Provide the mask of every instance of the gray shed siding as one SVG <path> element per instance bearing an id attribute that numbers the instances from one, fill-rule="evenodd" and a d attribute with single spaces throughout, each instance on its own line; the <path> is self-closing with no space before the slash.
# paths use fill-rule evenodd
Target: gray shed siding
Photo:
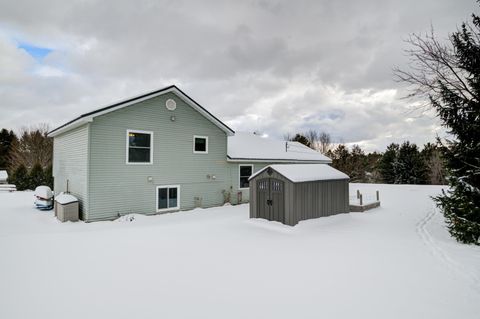
<path id="1" fill-rule="evenodd" d="M 195 197 L 200 197 L 202 207 L 217 206 L 223 204 L 224 199 L 222 190 L 229 191 L 231 173 L 226 159 L 227 147 L 227 134 L 196 111 L 173 93 L 169 93 L 96 117 L 91 124 L 89 186 L 89 220 L 111 219 L 129 213 L 156 214 L 156 187 L 164 185 L 180 185 L 180 210 L 195 208 Z M 126 163 L 126 135 L 129 130 L 153 131 L 153 164 L 130 165 Z M 208 136 L 208 154 L 193 154 L 193 135 Z M 165 107 L 165 101 L 170 98 L 176 99 L 177 107 L 175 111 L 168 111 Z M 216 180 L 208 179 L 206 175 L 216 175 Z M 146 180 L 149 176 L 153 177 L 153 183 Z M 170 116 L 175 114 L 175 121 L 171 121 Z"/>
<path id="2" fill-rule="evenodd" d="M 339 180 L 330 180 L 306 182 L 294 183 L 277 172 L 273 170 L 272 175 L 268 175 L 266 170 L 253 178 L 250 182 L 250 218 L 260 218 L 257 209 L 257 188 L 256 181 L 265 178 L 273 178 L 278 179 L 284 182 L 284 196 L 285 218 L 284 223 L 291 226 L 296 225 L 299 221 L 309 219 L 349 212 L 349 191 L 348 187 L 349 179 Z"/>
<path id="3" fill-rule="evenodd" d="M 67 180 L 70 193 L 79 199 L 81 218 L 85 220 L 88 209 L 88 191 L 87 193 L 88 183 L 89 129 L 89 125 L 87 124 L 69 131 L 55 137 L 53 144 L 54 149 L 53 156 L 53 167 L 52 172 L 54 179 L 54 193 L 58 194 L 67 190 Z"/>
<path id="4" fill-rule="evenodd" d="M 299 183 L 294 184 L 293 199 L 294 205 L 293 209 L 294 215 L 293 220 L 298 221 L 349 212 L 349 205 L 348 180 L 328 180 L 324 181 L 320 181 Z"/>

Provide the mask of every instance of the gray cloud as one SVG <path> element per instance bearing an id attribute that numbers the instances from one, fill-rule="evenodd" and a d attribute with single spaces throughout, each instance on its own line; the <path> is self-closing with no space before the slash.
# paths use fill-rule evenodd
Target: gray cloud
<path id="1" fill-rule="evenodd" d="M 144 2 L 120 1 L 59 1 L 37 2 L 0 0 L 0 126 L 14 128 L 45 121 L 56 126 L 82 113 L 124 98 L 171 84 L 177 84 L 202 104 L 237 130 L 259 130 L 276 137 L 282 137 L 284 133 L 313 128 L 327 130 L 339 141 L 358 143 L 370 149 L 381 149 L 391 141 L 406 139 L 419 143 L 434 139 L 436 133 L 442 134 L 434 117 L 415 117 L 409 113 L 409 102 L 401 99 L 403 88 L 392 80 L 392 66 L 405 64 L 405 57 L 401 51 L 407 47 L 403 41 L 411 32 L 426 32 L 432 23 L 438 35 L 444 38 L 478 8 L 472 0 L 450 1 L 294 1 L 148 1 Z M 19 41 L 54 50 L 38 63 L 24 50 L 18 48 Z"/>

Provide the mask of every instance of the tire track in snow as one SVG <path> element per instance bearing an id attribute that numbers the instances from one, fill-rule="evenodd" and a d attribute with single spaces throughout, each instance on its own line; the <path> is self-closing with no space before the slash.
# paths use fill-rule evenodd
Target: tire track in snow
<path id="1" fill-rule="evenodd" d="M 432 208 L 416 225 L 416 232 L 421 238 L 424 243 L 435 257 L 439 259 L 444 265 L 450 269 L 453 273 L 462 277 L 469 281 L 471 288 L 480 294 L 480 279 L 473 273 L 466 271 L 466 269 L 452 259 L 435 241 L 432 236 L 427 229 L 427 226 L 435 216 L 438 211 L 436 206 L 432 204 Z"/>

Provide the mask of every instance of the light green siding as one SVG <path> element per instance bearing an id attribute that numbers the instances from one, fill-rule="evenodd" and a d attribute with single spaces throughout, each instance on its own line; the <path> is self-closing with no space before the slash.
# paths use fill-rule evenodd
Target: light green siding
<path id="1" fill-rule="evenodd" d="M 88 197 L 87 193 L 88 177 L 88 155 L 89 125 L 87 124 L 67 132 L 54 137 L 54 143 L 53 169 L 54 183 L 54 191 L 56 195 L 67 190 L 67 179 L 68 181 L 68 189 L 72 195 L 76 196 L 79 200 L 81 213 L 83 218 L 88 209 Z"/>
<path id="2" fill-rule="evenodd" d="M 229 191 L 231 177 L 226 155 L 227 149 L 227 136 L 223 131 L 187 104 L 173 93 L 168 93 L 94 118 L 91 124 L 90 146 L 89 197 L 89 220 L 110 219 L 129 213 L 156 214 L 156 186 L 165 185 L 180 185 L 181 210 L 192 209 L 198 203 L 195 198 L 201 198 L 201 207 L 219 206 L 224 202 L 223 190 Z M 126 163 L 126 131 L 130 130 L 153 131 L 153 164 L 130 165 Z M 208 136 L 208 154 L 193 154 L 193 135 Z M 165 107 L 165 101 L 172 97 L 178 105 L 175 111 L 168 111 Z M 175 116 L 175 120 L 171 121 L 171 116 Z M 154 181 L 147 181 L 150 176 Z"/>
<path id="3" fill-rule="evenodd" d="M 238 204 L 238 193 L 241 192 L 242 200 L 243 203 L 247 203 L 249 200 L 249 189 L 239 189 L 239 165 L 253 165 L 253 173 L 254 173 L 273 163 L 261 162 L 241 162 L 243 163 L 235 162 L 229 162 L 230 174 L 230 178 L 232 189 L 231 202 L 234 204 Z"/>

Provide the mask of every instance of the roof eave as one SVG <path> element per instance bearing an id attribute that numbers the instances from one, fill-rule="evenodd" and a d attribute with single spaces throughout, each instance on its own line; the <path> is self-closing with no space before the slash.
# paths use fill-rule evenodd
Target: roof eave
<path id="1" fill-rule="evenodd" d="M 227 161 L 230 162 L 260 162 L 281 163 L 294 163 L 315 164 L 331 164 L 332 160 L 331 159 L 319 160 L 311 160 L 289 159 L 283 159 L 261 158 L 233 158 L 229 156 L 227 156 Z"/>
<path id="2" fill-rule="evenodd" d="M 77 127 L 85 123 L 84 119 L 88 119 L 87 122 L 91 122 L 93 118 L 128 106 L 134 104 L 147 100 L 166 93 L 173 92 L 193 108 L 222 130 L 229 136 L 233 136 L 235 133 L 232 129 L 225 124 L 204 108 L 194 100 L 174 85 L 172 85 L 163 89 L 140 95 L 99 109 L 88 113 L 83 114 L 77 118 L 58 127 L 48 133 L 48 136 L 53 137 Z"/>

